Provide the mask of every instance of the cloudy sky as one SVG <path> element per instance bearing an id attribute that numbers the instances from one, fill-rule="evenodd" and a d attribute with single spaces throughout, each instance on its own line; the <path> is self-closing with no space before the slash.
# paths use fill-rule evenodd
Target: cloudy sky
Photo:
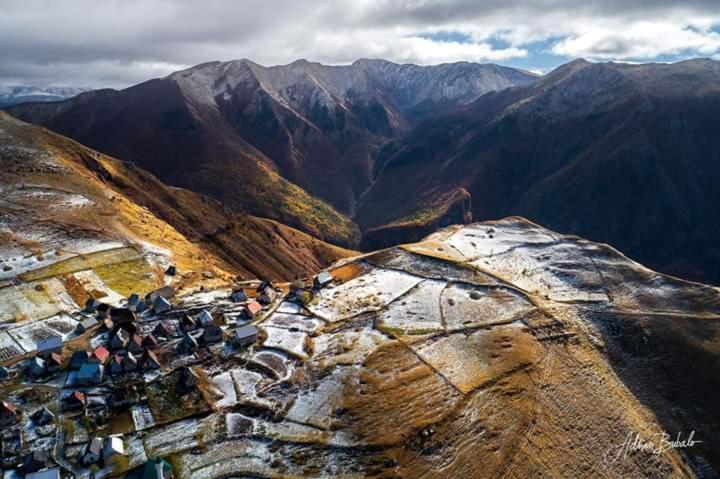
<path id="1" fill-rule="evenodd" d="M 349 63 L 360 57 L 384 58 L 398 62 L 430 64 L 463 60 L 496 63 L 544 72 L 577 56 L 599 61 L 671 61 L 694 57 L 720 58 L 720 0 L 583 0 L 337 0 L 324 2 L 304 0 L 0 0 L 0 84 L 19 84 L 123 87 L 205 61 L 247 58 L 266 65 L 288 63 L 299 58 L 333 64 Z"/>

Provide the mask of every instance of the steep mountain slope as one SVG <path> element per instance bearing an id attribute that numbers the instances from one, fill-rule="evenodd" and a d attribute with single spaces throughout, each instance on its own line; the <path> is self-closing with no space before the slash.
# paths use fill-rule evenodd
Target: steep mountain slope
<path id="1" fill-rule="evenodd" d="M 317 237 L 345 245 L 357 243 L 360 233 L 346 216 L 353 213 L 357 199 L 370 184 L 375 173 L 376 159 L 384 142 L 405 133 L 411 125 L 431 114 L 468 103 L 486 92 L 535 80 L 534 75 L 503 67 L 465 63 L 421 67 L 366 59 L 347 66 L 326 66 L 301 60 L 285 66 L 264 67 L 247 60 L 207 63 L 121 91 L 95 91 L 58 105 L 33 104 L 12 108 L 12 114 L 27 121 L 46 126 L 101 151 L 137 164 L 171 184 L 186 187 L 220 200 L 237 211 L 269 217 L 310 232 Z"/>
<path id="2" fill-rule="evenodd" d="M 436 212 L 454 208 L 456 217 L 463 215 L 477 220 L 520 214 L 559 230 L 607 242 L 659 270 L 720 283 L 720 221 L 712 209 L 720 200 L 720 138 L 714 132 L 720 104 L 720 64 L 710 60 L 696 60 L 674 64 L 650 65 L 594 64 L 578 60 L 557 69 L 533 85 L 487 94 L 466 108 L 428 122 L 416 129 L 408 139 L 387 148 L 393 150 L 376 182 L 364 197 L 355 219 L 365 232 L 367 245 L 380 246 L 400 240 L 411 241 L 438 224 Z"/>
<path id="3" fill-rule="evenodd" d="M 247 278 L 259 277 L 290 280 L 297 274 L 308 274 L 349 253 L 344 250 L 324 243 L 273 221 L 231 214 L 215 201 L 185 190 L 170 188 L 132 164 L 114 160 L 49 131 L 16 120 L 0 111 L 0 210 L 2 214 L 2 242 L 4 249 L 0 262 L 3 280 L 22 276 L 24 266 L 45 262 L 51 271 L 55 265 L 68 263 L 72 257 L 120 248 L 135 258 L 134 249 L 143 257 L 158 258 L 149 262 L 136 258 L 151 276 L 155 275 L 153 263 L 157 263 L 161 273 L 170 261 L 176 263 L 186 282 L 202 281 L 204 271 L 223 279 L 237 275 Z"/>
<path id="4" fill-rule="evenodd" d="M 67 99 L 89 90 L 86 88 L 62 87 L 41 87 L 14 85 L 12 86 L 0 86 L 0 107 L 5 107 L 28 102 L 52 102 Z"/>

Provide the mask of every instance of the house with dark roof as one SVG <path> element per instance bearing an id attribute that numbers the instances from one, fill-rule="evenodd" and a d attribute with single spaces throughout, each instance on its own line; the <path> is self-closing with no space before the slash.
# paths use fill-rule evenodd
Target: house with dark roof
<path id="1" fill-rule="evenodd" d="M 196 320 L 200 325 L 204 327 L 213 324 L 215 324 L 214 319 L 211 313 L 206 310 L 202 310 L 199 314 L 196 315 Z"/>
<path id="2" fill-rule="evenodd" d="M 165 298 L 161 296 L 155 298 L 152 304 L 153 306 L 153 311 L 157 314 L 161 314 L 166 312 L 172 309 L 171 303 Z"/>
<path id="3" fill-rule="evenodd" d="M 84 393 L 80 391 L 75 391 L 68 396 L 67 396 L 61 400 L 61 409 L 64 411 L 75 411 L 84 410 L 86 402 L 86 397 Z"/>
<path id="4" fill-rule="evenodd" d="M 82 334 L 99 324 L 95 318 L 91 317 L 85 319 L 77 324 L 76 331 L 78 334 Z"/>
<path id="5" fill-rule="evenodd" d="M 63 359 L 61 355 L 57 353 L 51 353 L 45 361 L 46 365 L 46 370 L 49 374 L 53 374 L 59 372 L 62 368 Z"/>
<path id="6" fill-rule="evenodd" d="M 12 404 L 6 401 L 0 401 L 0 426 L 8 426 L 16 423 L 18 416 L 18 412 L 16 407 Z"/>
<path id="7" fill-rule="evenodd" d="M 102 456 L 102 452 L 104 445 L 104 438 L 99 436 L 95 436 L 88 444 L 85 453 L 82 458 L 83 464 L 87 466 L 98 462 Z"/>
<path id="8" fill-rule="evenodd" d="M 276 290 L 270 286 L 268 286 L 261 291 L 258 297 L 258 301 L 262 304 L 267 305 L 271 303 L 276 299 L 278 294 Z"/>
<path id="9" fill-rule="evenodd" d="M 110 361 L 109 368 L 109 373 L 114 375 L 119 374 L 123 372 L 123 357 L 119 354 L 115 354 Z"/>
<path id="10" fill-rule="evenodd" d="M 108 317 L 108 313 L 110 309 L 110 305 L 109 305 L 105 303 L 102 303 L 97 306 L 96 311 L 96 316 L 98 320 L 102 320 Z"/>
<path id="11" fill-rule="evenodd" d="M 128 350 L 133 353 L 138 354 L 142 353 L 144 349 L 143 343 L 143 339 L 139 334 L 134 334 L 130 339 L 128 346 Z"/>
<path id="12" fill-rule="evenodd" d="M 130 372 L 138 370 L 138 361 L 136 357 L 130 352 L 128 352 L 122 362 L 124 372 Z"/>
<path id="13" fill-rule="evenodd" d="M 171 299 L 176 295 L 176 291 L 171 285 L 167 285 L 153 291 L 149 293 L 145 296 L 145 301 L 148 303 L 153 304 L 157 297 L 162 297 L 166 299 Z"/>
<path id="14" fill-rule="evenodd" d="M 137 319 L 134 312 L 129 308 L 112 308 L 110 311 L 110 316 L 116 325 L 121 325 L 127 323 L 134 323 Z"/>
<path id="15" fill-rule="evenodd" d="M 152 334 L 147 334 L 143 339 L 143 344 L 144 348 L 151 348 L 151 349 L 155 348 L 159 346 L 159 342 L 157 338 Z"/>
<path id="16" fill-rule="evenodd" d="M 0 381 L 3 381 L 9 378 L 9 372 L 7 368 L 0 366 Z"/>
<path id="17" fill-rule="evenodd" d="M 189 315 L 185 315 L 181 320 L 180 324 L 183 330 L 187 332 L 188 331 L 192 331 L 198 328 L 197 320 Z"/>
<path id="18" fill-rule="evenodd" d="M 97 299 L 90 297 L 90 299 L 89 297 L 85 303 L 85 305 L 84 312 L 88 313 L 92 313 L 95 312 L 100 303 Z"/>
<path id="19" fill-rule="evenodd" d="M 36 342 L 37 355 L 43 358 L 47 358 L 51 353 L 61 353 L 63 344 L 62 338 L 59 336 L 51 336 L 47 338 L 40 340 Z"/>
<path id="20" fill-rule="evenodd" d="M 233 335 L 233 341 L 237 346 L 241 347 L 245 347 L 256 342 L 257 340 L 257 335 L 258 331 L 256 327 L 252 325 L 246 325 L 240 327 L 236 329 Z"/>
<path id="21" fill-rule="evenodd" d="M 143 358 L 143 367 L 147 369 L 158 369 L 162 366 L 157 356 L 153 351 L 147 350 Z"/>
<path id="22" fill-rule="evenodd" d="M 140 297 L 137 293 L 133 293 L 128 297 L 127 302 L 128 306 L 132 308 L 136 307 L 140 301 Z"/>
<path id="23" fill-rule="evenodd" d="M 77 380 L 78 384 L 87 386 L 92 385 L 96 385 L 102 382 L 104 378 L 104 365 L 93 363 L 85 363 L 80 369 L 77 374 Z"/>
<path id="24" fill-rule="evenodd" d="M 123 329 L 118 329 L 115 333 L 111 340 L 110 345 L 111 348 L 116 350 L 121 349 L 125 349 L 128 345 L 130 338 L 128 332 Z"/>
<path id="25" fill-rule="evenodd" d="M 78 370 L 84 364 L 88 362 L 91 356 L 91 353 L 84 351 L 76 351 L 72 354 L 69 365 L 69 368 L 73 370 Z"/>
<path id="26" fill-rule="evenodd" d="M 28 373 L 32 378 L 37 379 L 42 377 L 47 373 L 46 365 L 46 361 L 40 357 L 36 357 L 31 360 L 28 369 Z"/>
<path id="27" fill-rule="evenodd" d="M 41 407 L 32 413 L 30 417 L 35 424 L 39 426 L 43 426 L 49 424 L 55 420 L 55 414 L 50 411 L 47 407 Z"/>
<path id="28" fill-rule="evenodd" d="M 153 334 L 157 337 L 170 338 L 174 336 L 175 328 L 169 322 L 165 321 L 159 321 L 153 330 Z"/>
<path id="29" fill-rule="evenodd" d="M 201 335 L 202 341 L 206 344 L 211 344 L 216 343 L 222 341 L 223 335 L 223 330 L 218 325 L 211 324 L 203 329 L 202 337 Z"/>
<path id="30" fill-rule="evenodd" d="M 191 352 L 195 349 L 199 347 L 197 340 L 193 336 L 189 334 L 185 334 L 182 339 L 178 344 L 176 349 L 178 353 L 187 354 Z"/>
<path id="31" fill-rule="evenodd" d="M 45 468 L 50 464 L 50 455 L 47 450 L 44 449 L 36 448 L 23 457 L 22 468 L 26 478 L 28 477 L 29 473 L 33 473 Z"/>
<path id="32" fill-rule="evenodd" d="M 237 303 L 242 302 L 247 300 L 247 296 L 244 290 L 243 289 L 240 289 L 233 291 L 230 296 L 230 298 L 232 301 Z"/>
<path id="33" fill-rule="evenodd" d="M 156 458 L 148 461 L 140 467 L 135 469 L 127 475 L 127 479 L 168 479 L 172 471 L 172 466 L 166 461 L 160 458 Z"/>

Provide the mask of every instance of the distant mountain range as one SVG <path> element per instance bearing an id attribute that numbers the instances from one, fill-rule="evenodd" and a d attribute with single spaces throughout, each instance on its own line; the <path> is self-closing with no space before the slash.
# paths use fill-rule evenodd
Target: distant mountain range
<path id="1" fill-rule="evenodd" d="M 16 86 L 0 86 L 0 107 L 5 107 L 27 102 L 43 102 L 58 101 L 73 97 L 83 92 L 89 91 L 89 88 L 61 87 L 47 87 L 23 86 L 14 85 Z"/>
<path id="2" fill-rule="evenodd" d="M 576 60 L 542 77 L 516 69 L 463 62 L 433 66 L 400 65 L 382 60 L 360 60 L 348 66 L 327 66 L 302 60 L 283 66 L 265 67 L 247 60 L 207 63 L 120 91 L 102 90 L 85 93 L 64 102 L 25 104 L 8 109 L 14 116 L 48 127 L 113 156 L 136 163 L 167 182 L 214 197 L 236 211 L 271 218 L 337 244 L 372 248 L 416 240 L 443 225 L 521 214 L 557 230 L 607 242 L 658 270 L 720 284 L 720 223 L 713 210 L 719 199 L 720 140 L 713 130 L 720 114 L 720 64 L 711 60 L 646 65 L 596 64 Z"/>

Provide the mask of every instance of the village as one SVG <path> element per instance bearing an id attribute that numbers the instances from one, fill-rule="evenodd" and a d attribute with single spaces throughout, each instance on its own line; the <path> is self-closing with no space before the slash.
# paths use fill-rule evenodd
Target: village
<path id="1" fill-rule="evenodd" d="M 225 394 L 209 378 L 210 372 L 227 360 L 244 362 L 247 368 L 234 368 L 230 388 L 246 390 L 269 374 L 272 381 L 286 378 L 288 358 L 278 353 L 255 351 L 259 338 L 267 340 L 267 335 L 255 326 L 276 309 L 295 312 L 321 288 L 333 281 L 329 272 L 322 272 L 313 280 L 299 280 L 279 288 L 266 281 L 246 282 L 234 288 L 199 292 L 183 297 L 179 302 L 174 288 L 168 284 L 142 297 L 135 293 L 112 303 L 89 297 L 81 309 L 70 314 L 76 326 L 66 335 L 39 334 L 31 354 L 6 358 L 0 370 L 0 427 L 0 461 L 4 479 L 24 478 L 39 479 L 124 477 L 135 478 L 173 478 L 172 463 L 162 457 L 148 457 L 142 444 L 142 431 L 194 415 L 208 413 Z M 178 273 L 172 264 L 165 273 L 170 279 Z"/>

